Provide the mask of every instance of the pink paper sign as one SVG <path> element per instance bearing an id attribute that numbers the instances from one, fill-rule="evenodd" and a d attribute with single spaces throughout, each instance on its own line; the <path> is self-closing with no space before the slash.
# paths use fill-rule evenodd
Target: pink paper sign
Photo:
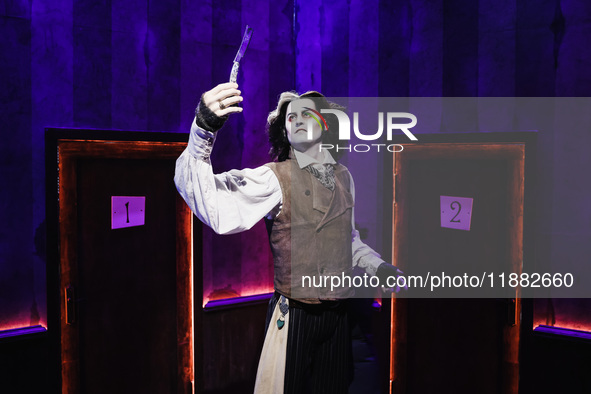
<path id="1" fill-rule="evenodd" d="M 145 225 L 145 196 L 111 196 L 111 228 L 114 229 L 138 226 Z"/>
<path id="2" fill-rule="evenodd" d="M 473 198 L 445 196 L 440 196 L 441 226 L 442 227 L 469 231 L 470 229 L 473 202 Z"/>

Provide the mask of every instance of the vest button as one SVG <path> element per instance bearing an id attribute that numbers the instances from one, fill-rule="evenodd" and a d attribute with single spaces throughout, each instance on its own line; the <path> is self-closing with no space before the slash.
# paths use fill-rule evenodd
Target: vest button
<path id="1" fill-rule="evenodd" d="M 325 270 L 325 269 L 323 266 L 320 270 L 320 273 L 323 274 L 324 274 Z"/>
<path id="2" fill-rule="evenodd" d="M 305 193 L 306 196 L 309 196 L 311 194 L 310 190 L 306 190 Z"/>

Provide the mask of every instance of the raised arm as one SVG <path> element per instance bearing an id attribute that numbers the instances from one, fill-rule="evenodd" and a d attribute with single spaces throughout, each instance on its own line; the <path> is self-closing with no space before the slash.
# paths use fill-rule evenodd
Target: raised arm
<path id="1" fill-rule="evenodd" d="M 234 170 L 214 175 L 210 161 L 210 156 L 215 140 L 216 134 L 230 114 L 241 112 L 242 108 L 229 106 L 243 101 L 236 83 L 226 83 L 217 86 L 202 96 L 191 129 L 188 146 L 177 160 L 175 172 L 175 183 L 179 192 L 196 216 L 218 234 L 230 234 L 248 230 L 281 202 L 281 191 L 279 183 L 274 174 L 268 167 L 264 166 L 253 169 Z"/>

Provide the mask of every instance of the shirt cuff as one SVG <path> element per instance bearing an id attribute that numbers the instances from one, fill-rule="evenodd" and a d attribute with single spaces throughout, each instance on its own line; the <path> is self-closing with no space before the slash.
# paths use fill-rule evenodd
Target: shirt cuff
<path id="1" fill-rule="evenodd" d="M 376 276 L 378 268 L 380 264 L 384 263 L 384 262 L 377 253 L 375 255 L 370 253 L 363 256 L 359 259 L 358 266 L 364 269 L 368 274 L 372 276 Z"/>
<path id="2" fill-rule="evenodd" d="M 190 154 L 194 157 L 201 160 L 208 162 L 210 157 L 215 140 L 216 136 L 216 133 L 205 130 L 197 126 L 194 118 L 192 125 L 189 139 L 188 148 Z"/>

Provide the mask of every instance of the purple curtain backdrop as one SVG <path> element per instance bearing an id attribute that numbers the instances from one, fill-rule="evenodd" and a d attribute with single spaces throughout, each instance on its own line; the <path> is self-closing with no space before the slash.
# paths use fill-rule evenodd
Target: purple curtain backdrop
<path id="1" fill-rule="evenodd" d="M 216 171 L 261 165 L 268 160 L 263 123 L 281 91 L 316 89 L 329 96 L 589 96 L 591 92 L 591 47 L 586 44 L 591 33 L 591 4 L 585 0 L 453 0 L 287 1 L 224 0 L 220 1 L 118 0 L 104 1 L 82 0 L 5 0 L 0 8 L 1 60 L 0 118 L 2 122 L 0 204 L 0 329 L 46 321 L 44 240 L 45 198 L 43 128 L 62 127 L 187 132 L 201 92 L 227 79 L 231 63 L 246 23 L 254 28 L 253 41 L 242 66 L 239 81 L 245 97 L 245 116 L 232 118 L 219 137 L 213 159 Z M 579 259 L 582 265 L 591 257 L 591 217 L 564 215 L 560 208 L 566 205 L 587 213 L 591 181 L 588 175 L 591 134 L 575 135 L 568 128 L 538 135 L 536 254 L 538 259 Z M 264 228 L 261 223 L 248 233 L 223 238 L 206 231 L 200 253 L 204 253 L 204 294 L 229 286 L 242 296 L 269 288 L 272 272 Z M 540 305 L 541 315 L 560 326 L 561 321 L 587 321 L 591 304 L 587 301 L 556 300 L 550 307 Z M 357 217 L 361 228 L 381 228 L 380 206 L 358 194 Z M 362 174 L 354 174 L 358 188 L 375 197 L 376 185 L 364 184 Z M 380 235 L 370 230 L 367 241 L 380 252 Z M 364 164 L 367 171 L 381 171 L 377 156 Z"/>

